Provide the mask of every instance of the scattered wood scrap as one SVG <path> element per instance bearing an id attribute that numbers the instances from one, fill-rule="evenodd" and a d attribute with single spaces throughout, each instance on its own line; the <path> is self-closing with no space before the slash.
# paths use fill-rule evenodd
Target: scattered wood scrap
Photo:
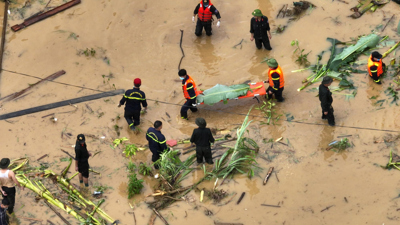
<path id="1" fill-rule="evenodd" d="M 237 202 L 238 205 L 242 200 L 245 195 L 245 192 L 243 192 Z"/>
<path id="2" fill-rule="evenodd" d="M 0 99 L 0 100 L 5 101 L 9 101 L 13 100 L 22 96 L 23 97 L 27 95 L 21 96 L 33 88 L 45 82 L 50 80 L 50 81 L 54 80 L 59 77 L 65 74 L 66 72 L 63 70 L 61 70 L 37 82 L 22 90 L 6 96 Z"/>
<path id="3" fill-rule="evenodd" d="M 81 0 L 73 0 L 71 1 L 66 3 L 53 9 L 46 12 L 44 12 L 29 18 L 25 20 L 24 21 L 23 23 L 12 26 L 11 29 L 15 32 L 20 30 L 33 24 L 52 16 L 67 9 L 80 3 L 81 3 Z"/>
<path id="4" fill-rule="evenodd" d="M 0 73 L 2 70 L 3 52 L 4 52 L 5 40 L 7 24 L 8 14 L 8 8 L 9 4 L 8 1 L 5 1 L 5 5 L 3 17 L 3 22 L 2 37 L 0 47 Z"/>
<path id="5" fill-rule="evenodd" d="M 223 223 L 214 221 L 214 225 L 243 225 L 243 223 Z"/>
<path id="6" fill-rule="evenodd" d="M 263 181 L 263 185 L 267 185 L 266 184 L 270 176 L 273 171 L 274 167 L 270 167 L 268 172 L 266 176 Z"/>
<path id="7" fill-rule="evenodd" d="M 321 212 L 323 212 L 330 209 L 332 207 L 336 205 L 332 205 L 330 206 L 329 206 L 321 210 Z"/>

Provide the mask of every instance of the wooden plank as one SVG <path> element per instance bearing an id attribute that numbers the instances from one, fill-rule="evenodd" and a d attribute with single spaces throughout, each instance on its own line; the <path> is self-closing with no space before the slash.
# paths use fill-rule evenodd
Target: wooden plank
<path id="1" fill-rule="evenodd" d="M 2 98 L 0 98 L 0 101 L 9 101 L 19 97 L 24 94 L 31 89 L 36 86 L 44 82 L 49 80 L 53 80 L 57 78 L 66 73 L 64 70 L 61 70 L 37 82 L 22 90 L 11 94 L 6 96 Z"/>
<path id="2" fill-rule="evenodd" d="M 15 32 L 20 30 L 24 28 L 40 21 L 47 18 L 52 16 L 69 8 L 78 4 L 81 3 L 81 0 L 73 0 L 71 1 L 66 3 L 53 9 L 35 16 L 30 18 L 26 19 L 23 23 L 12 26 L 11 29 Z"/>
<path id="3" fill-rule="evenodd" d="M 89 101 L 106 97 L 114 96 L 116 95 L 123 94 L 125 91 L 122 89 L 106 92 L 86 96 L 72 99 L 53 103 L 48 104 L 35 107 L 18 111 L 1 115 L 0 116 L 0 120 L 3 120 L 20 116 L 34 113 L 47 110 L 65 106 L 82 102 Z"/>
<path id="4" fill-rule="evenodd" d="M 3 25 L 1 41 L 0 50 L 0 75 L 2 70 L 3 55 L 5 43 L 6 30 L 7 26 L 8 12 L 8 8 L 9 4 L 7 0 L 5 1 L 5 5 L 3 19 Z"/>

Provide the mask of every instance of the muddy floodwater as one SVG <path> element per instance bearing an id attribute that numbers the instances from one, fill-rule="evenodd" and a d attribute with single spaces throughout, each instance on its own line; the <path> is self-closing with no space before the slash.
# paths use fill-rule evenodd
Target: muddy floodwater
<path id="1" fill-rule="evenodd" d="M 148 113 L 142 116 L 141 133 L 135 135 L 129 130 L 121 108 L 116 108 L 121 96 L 110 97 L 0 121 L 0 157 L 18 158 L 28 156 L 32 166 L 40 166 L 36 159 L 45 154 L 50 155 L 40 161 L 58 173 L 68 164 L 59 160 L 66 157 L 61 148 L 73 154 L 76 134 L 92 134 L 86 139 L 90 152 L 102 151 L 88 162 L 103 175 L 90 174 L 91 193 L 97 184 L 112 187 L 104 193 L 106 201 L 101 208 L 122 224 L 134 224 L 129 203 L 133 204 L 137 225 L 148 224 L 152 211 L 146 204 L 154 199 L 144 197 L 154 192 L 157 183 L 154 178 L 145 177 L 142 192 L 131 199 L 127 198 L 127 167 L 128 161 L 119 149 L 110 148 L 111 141 L 119 137 L 127 137 L 131 143 L 146 145 L 145 132 L 156 120 L 163 120 L 163 133 L 167 139 L 188 139 L 195 127 L 194 121 L 197 116 L 205 118 L 209 127 L 225 130 L 234 130 L 242 123 L 244 116 L 253 105 L 259 106 L 257 100 L 249 98 L 211 106 L 200 106 L 197 114 L 189 114 L 189 121 L 182 121 L 179 116 L 180 105 L 184 103 L 180 81 L 177 75 L 179 61 L 182 55 L 179 47 L 182 29 L 185 56 L 181 65 L 204 90 L 218 84 L 229 85 L 266 80 L 268 65 L 260 62 L 266 57 L 275 57 L 285 74 L 284 103 L 276 104 L 276 115 L 282 115 L 280 120 L 268 126 L 260 110 L 252 109 L 248 136 L 257 141 L 260 146 L 258 162 L 263 171 L 252 179 L 238 175 L 218 187 L 231 195 L 237 193 L 232 202 L 223 206 L 214 205 L 211 200 L 199 202 L 200 192 L 192 191 L 187 197 L 193 201 L 180 201 L 160 212 L 171 225 L 195 224 L 208 225 L 218 222 L 250 225 L 259 224 L 308 225 L 333 224 L 400 224 L 400 198 L 395 199 L 400 193 L 400 171 L 382 169 L 388 162 L 390 149 L 397 153 L 399 142 L 396 138 L 400 129 L 400 110 L 384 92 L 393 83 L 391 75 L 383 79 L 383 84 L 378 86 L 364 73 L 350 76 L 357 89 L 356 97 L 346 100 L 344 95 L 333 94 L 337 127 L 330 127 L 321 118 L 320 103 L 313 88 L 319 87 L 317 83 L 300 92 L 296 91 L 311 71 L 296 73 L 290 72 L 304 67 L 296 64 L 291 41 L 297 39 L 301 48 L 310 53 L 308 59 L 313 65 L 317 60 L 317 55 L 332 46 L 325 38 L 330 37 L 343 41 L 376 31 L 381 36 L 388 35 L 391 40 L 399 41 L 396 30 L 399 19 L 400 6 L 392 1 L 372 14 L 368 12 L 358 19 L 349 18 L 351 8 L 359 3 L 355 0 L 345 0 L 350 4 L 328 0 L 310 1 L 317 7 L 305 13 L 299 20 L 291 22 L 282 34 L 273 33 L 271 41 L 272 51 L 258 50 L 250 39 L 250 27 L 251 12 L 258 7 L 270 19 L 271 31 L 288 23 L 288 18 L 275 18 L 284 4 L 293 4 L 288 0 L 256 0 L 238 1 L 218 0 L 212 1 L 221 14 L 221 28 L 213 27 L 213 36 L 194 36 L 195 24 L 190 21 L 198 1 L 83 0 L 80 4 L 17 32 L 11 31 L 10 27 L 44 8 L 48 1 L 31 1 L 31 6 L 25 10 L 15 10 L 25 5 L 25 0 L 10 4 L 0 87 L 1 97 L 24 89 L 39 80 L 18 73 L 44 78 L 60 70 L 65 70 L 66 74 L 56 79 L 59 83 L 47 82 L 30 90 L 27 95 L 15 100 L 1 103 L 1 115 L 36 106 L 98 93 L 90 89 L 105 91 L 131 88 L 133 78 L 142 78 L 142 89 L 148 97 Z M 48 224 L 47 219 L 56 224 L 64 224 L 42 201 L 34 202 L 34 193 L 27 189 L 17 192 L 16 216 L 40 219 L 36 224 Z M 354 146 L 342 153 L 326 150 L 328 144 L 346 134 Z M 204 176 L 199 166 L 183 183 L 183 187 L 192 184 Z M 133 163 L 151 162 L 151 151 L 145 150 L 132 158 Z M 265 186 L 261 183 L 269 168 L 273 166 L 276 171 Z M 399 54 L 392 54 L 383 60 L 388 64 L 393 57 L 399 62 Z M 73 224 L 78 224 L 77 220 L 60 211 Z M 286 114 L 291 114 L 296 122 L 286 122 Z M 200 187 L 212 188 L 213 181 L 203 183 Z M 264 142 L 281 138 L 285 144 Z M 82 52 L 93 49 L 97 54 L 87 56 Z M 61 5 L 63 1 L 51 1 L 49 7 Z M 19 219 L 19 224 L 31 224 L 32 220 Z M 246 193 L 240 204 L 236 203 L 242 191 Z M 321 61 L 327 62 L 330 53 L 326 53 Z M 114 125 L 122 127 L 118 137 Z M 77 177 L 70 182 L 79 187 Z M 232 48 L 243 39 L 242 47 Z M 394 13 L 394 19 L 381 31 Z M 157 217 L 155 225 L 165 224 Z M 267 207 L 260 204 L 279 205 L 280 207 Z M 375 102 L 383 99 L 388 100 L 381 105 Z M 213 215 L 205 215 L 205 209 L 212 211 Z M 363 55 L 356 60 L 367 60 L 367 56 Z M 390 47 L 377 49 L 382 53 Z M 53 112 L 58 121 L 51 120 Z"/>

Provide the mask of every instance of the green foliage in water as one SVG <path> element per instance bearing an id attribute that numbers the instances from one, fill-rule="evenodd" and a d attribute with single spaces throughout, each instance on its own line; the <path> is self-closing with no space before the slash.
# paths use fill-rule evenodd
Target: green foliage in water
<path id="1" fill-rule="evenodd" d="M 129 180 L 128 185 L 128 197 L 129 199 L 133 197 L 135 194 L 139 194 L 141 190 L 143 187 L 143 180 L 139 179 L 137 179 L 136 174 L 137 173 L 133 173 L 128 175 Z"/>

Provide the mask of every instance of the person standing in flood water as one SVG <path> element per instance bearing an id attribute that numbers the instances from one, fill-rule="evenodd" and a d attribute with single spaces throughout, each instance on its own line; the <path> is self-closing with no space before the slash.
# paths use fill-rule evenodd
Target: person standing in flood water
<path id="1" fill-rule="evenodd" d="M 321 103 L 322 113 L 322 119 L 327 120 L 328 120 L 328 124 L 331 126 L 335 126 L 335 119 L 333 114 L 334 110 L 332 106 L 333 99 L 332 96 L 332 92 L 330 92 L 329 87 L 332 84 L 333 80 L 331 77 L 325 76 L 319 87 L 319 99 Z"/>
<path id="2" fill-rule="evenodd" d="M 135 80 L 134 78 L 134 88 L 126 91 L 119 104 L 118 107 L 120 107 L 126 103 L 125 108 L 124 116 L 128 124 L 130 129 L 135 132 L 135 127 L 139 125 L 140 123 L 141 106 L 145 107 L 144 108 L 144 112 L 146 112 L 147 108 L 147 104 L 146 97 L 144 92 L 140 90 L 141 83 L 141 79 L 140 78 L 136 78 Z"/>
<path id="3" fill-rule="evenodd" d="M 7 198 L 9 201 L 8 213 L 12 215 L 15 203 L 16 190 L 15 186 L 17 185 L 17 186 L 21 187 L 22 191 L 24 188 L 17 180 L 14 172 L 8 169 L 8 167 L 10 164 L 10 159 L 8 158 L 2 158 L 0 162 L 0 187 L 1 194 L 3 198 Z"/>
<path id="4" fill-rule="evenodd" d="M 210 1 L 211 0 L 201 0 L 199 4 L 196 6 L 192 20 L 193 24 L 195 21 L 195 16 L 198 15 L 197 23 L 196 24 L 195 35 L 197 36 L 201 36 L 203 27 L 205 31 L 207 36 L 211 36 L 212 34 L 212 22 L 213 20 L 212 15 L 216 16 L 218 21 L 216 25 L 219 29 L 220 25 L 220 21 L 221 17 L 219 12 Z"/>
<path id="5" fill-rule="evenodd" d="M 284 101 L 284 99 L 282 95 L 284 88 L 284 78 L 282 70 L 275 59 L 271 58 L 267 60 L 267 63 L 269 67 L 268 75 L 269 87 L 267 91 L 268 97 L 268 99 L 272 99 L 273 94 L 279 103 Z"/>
<path id="6" fill-rule="evenodd" d="M 270 28 L 269 24 L 268 19 L 267 17 L 263 15 L 260 9 L 255 9 L 252 13 L 253 17 L 254 16 L 251 20 L 250 29 L 251 36 L 250 40 L 253 41 L 254 39 L 255 43 L 255 44 L 258 49 L 261 49 L 263 44 L 266 50 L 272 50 L 271 46 L 270 45 L 270 41 L 269 41 L 272 37 L 270 32 Z"/>
<path id="7" fill-rule="evenodd" d="M 86 188 L 89 186 L 88 180 L 89 176 L 89 171 L 90 165 L 89 167 L 88 159 L 92 154 L 88 152 L 86 143 L 85 142 L 85 137 L 83 134 L 79 134 L 76 141 L 75 148 L 75 155 L 76 153 L 75 162 L 75 168 L 79 173 L 79 178 L 80 184 L 84 183 Z"/>
<path id="8" fill-rule="evenodd" d="M 196 152 L 197 162 L 198 164 L 203 163 L 203 157 L 205 161 L 205 162 L 209 164 L 213 164 L 211 149 L 211 144 L 215 142 L 215 140 L 209 128 L 206 128 L 206 122 L 204 118 L 196 118 L 195 122 L 198 127 L 199 128 L 194 129 L 190 140 L 191 144 L 196 146 Z"/>
<path id="9" fill-rule="evenodd" d="M 197 88 L 196 84 L 192 78 L 188 75 L 186 70 L 185 69 L 181 69 L 178 73 L 179 76 L 182 81 L 182 87 L 184 96 L 186 100 L 180 111 L 181 117 L 183 119 L 188 120 L 188 116 L 187 112 L 189 109 L 193 112 L 197 112 L 197 107 L 192 105 L 196 104 L 197 92 Z"/>
<path id="10" fill-rule="evenodd" d="M 368 60 L 368 72 L 370 76 L 374 81 L 375 83 L 380 85 L 381 83 L 381 76 L 383 75 L 386 68 L 386 66 L 383 62 L 382 60 L 382 56 L 379 52 L 375 51 L 374 50 Z"/>
<path id="11" fill-rule="evenodd" d="M 161 133 L 162 126 L 162 122 L 158 120 L 154 122 L 154 127 L 150 127 L 147 131 L 146 134 L 146 138 L 149 144 L 149 148 L 152 153 L 152 161 L 153 163 L 157 161 L 160 157 L 160 154 L 164 152 L 164 151 L 168 151 L 170 150 L 168 146 L 166 144 L 166 140 L 165 136 Z M 155 169 L 159 169 L 159 166 L 156 164 L 154 164 Z"/>

